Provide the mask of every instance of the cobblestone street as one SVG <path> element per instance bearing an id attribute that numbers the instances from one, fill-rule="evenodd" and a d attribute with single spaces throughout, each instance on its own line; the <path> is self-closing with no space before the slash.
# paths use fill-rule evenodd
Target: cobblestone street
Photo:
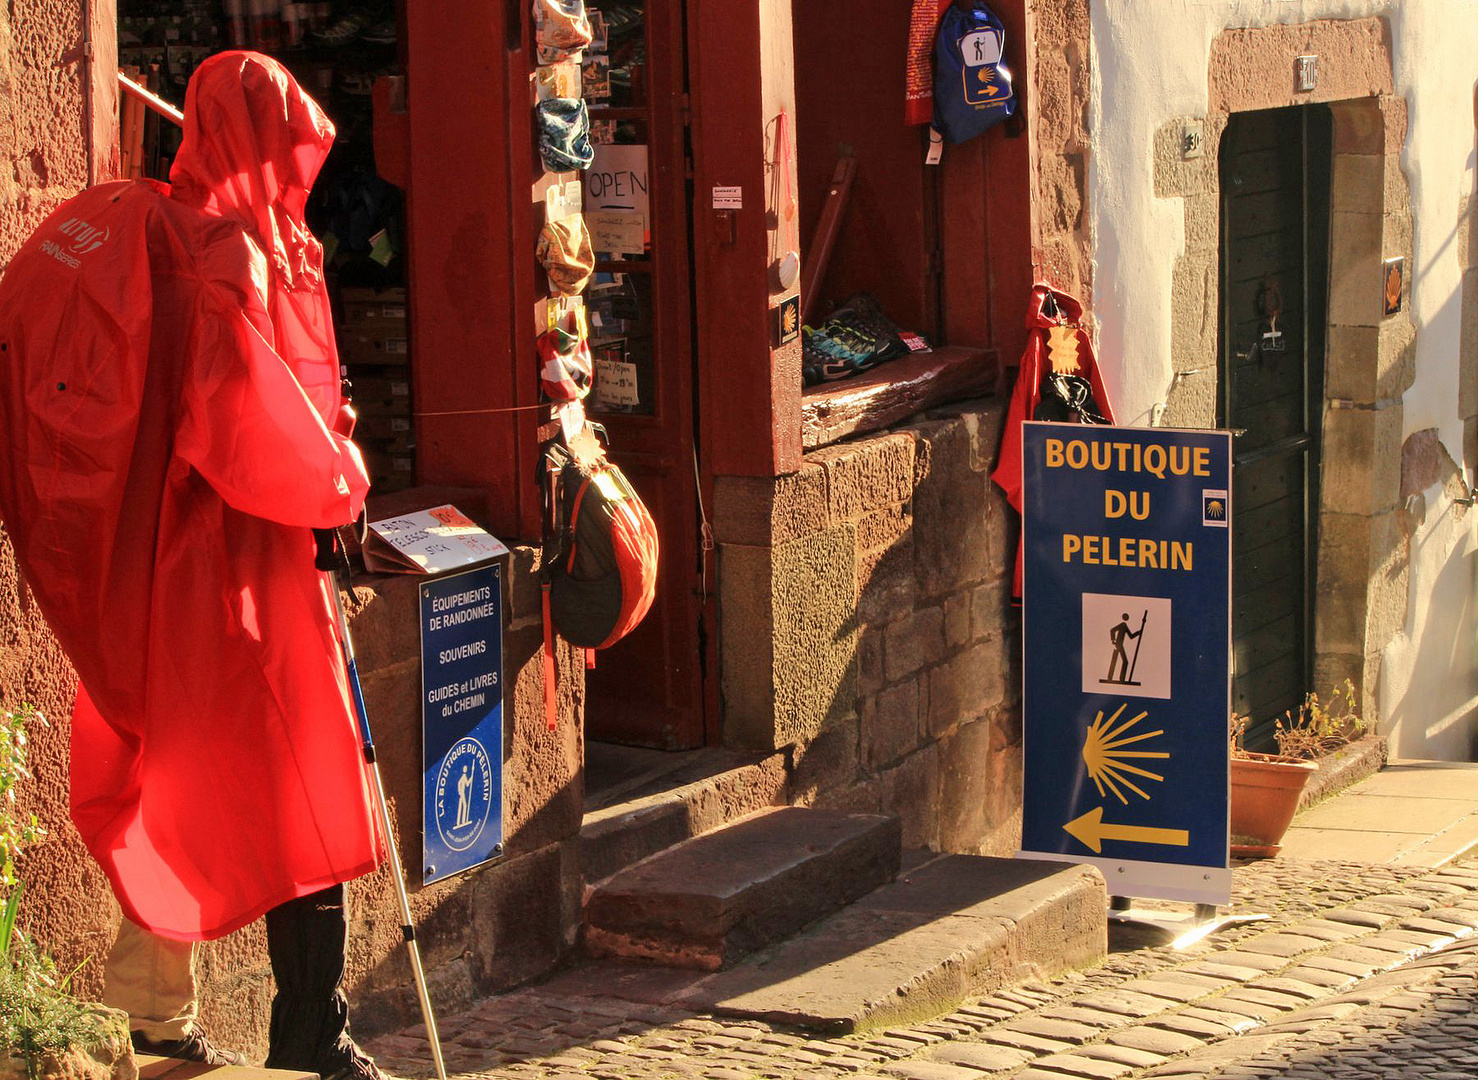
<path id="1" fill-rule="evenodd" d="M 1180 953 L 1166 947 L 1113 950 L 1101 966 L 1048 982 L 1030 982 L 966 1002 L 947 1015 L 915 1025 L 832 1037 L 762 1023 L 696 1014 L 672 1003 L 690 975 L 663 974 L 644 981 L 620 965 L 587 966 L 543 984 L 484 1001 L 442 1023 L 449 1070 L 463 1076 L 621 1080 L 660 1077 L 939 1080 L 1008 1077 L 1024 1080 L 1111 1080 L 1144 1076 L 1309 1077 L 1478 1076 L 1470 1007 L 1478 993 L 1478 951 L 1463 941 L 1478 931 L 1478 869 L 1468 863 L 1432 871 L 1396 866 L 1274 860 L 1240 867 L 1235 874 L 1234 912 L 1267 912 L 1270 920 L 1231 928 Z M 383 1066 L 403 1076 L 425 1077 L 431 1074 L 424 1038 L 414 1029 L 371 1044 Z"/>
<path id="2" fill-rule="evenodd" d="M 1155 1075 L 1212 1076 L 1230 1080 L 1282 1080 L 1347 1080 L 1391 1080 L 1398 1077 L 1419 1077 L 1423 1080 L 1470 1080 L 1478 1075 L 1478 950 L 1471 941 L 1448 947 L 1410 967 L 1415 980 L 1402 991 L 1345 1017 L 1257 1053 L 1254 1046 L 1231 1044 L 1227 1049 L 1239 1051 L 1235 1064 L 1209 1066 L 1203 1071 L 1156 1070 Z M 1187 1067 L 1203 1063 L 1194 1055 L 1184 1062 Z"/>

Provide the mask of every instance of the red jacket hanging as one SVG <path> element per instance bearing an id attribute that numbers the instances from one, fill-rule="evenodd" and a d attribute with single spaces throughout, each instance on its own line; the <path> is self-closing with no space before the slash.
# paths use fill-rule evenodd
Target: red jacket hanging
<path id="1" fill-rule="evenodd" d="M 315 569 L 311 527 L 336 526 L 357 516 L 369 484 L 359 452 L 336 428 L 342 406 L 321 249 L 303 224 L 303 204 L 333 140 L 333 125 L 279 64 L 254 53 L 224 53 L 203 62 L 187 90 L 185 134 L 169 187 L 144 181 L 102 184 L 69 201 L 46 220 L 12 262 L 0 288 L 0 510 L 27 581 L 81 677 L 72 729 L 72 818 L 130 918 L 158 934 L 181 939 L 212 938 L 243 926 L 279 903 L 363 874 L 378 864 L 380 846 L 324 579 Z"/>
<path id="2" fill-rule="evenodd" d="M 991 479 L 1005 491 L 1009 504 L 1020 514 L 1022 504 L 1022 423 L 1035 417 L 1042 398 L 1042 382 L 1051 367 L 1047 362 L 1049 336 L 1052 329 L 1059 326 L 1077 327 L 1082 317 L 1082 304 L 1039 283 L 1032 290 L 1027 319 L 1029 334 L 1005 424 L 997 465 Z M 1083 331 L 1075 333 L 1079 374 L 1089 382 L 1097 409 L 1110 424 L 1115 421 L 1089 335 Z M 1022 556 L 1019 540 L 1014 575 L 1013 596 L 1021 595 Z M 1056 316 L 1049 315 L 1055 305 Z"/>

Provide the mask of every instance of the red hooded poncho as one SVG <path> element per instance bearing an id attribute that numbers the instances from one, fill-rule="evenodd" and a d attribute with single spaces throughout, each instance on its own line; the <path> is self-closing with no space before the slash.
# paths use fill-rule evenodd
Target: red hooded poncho
<path id="1" fill-rule="evenodd" d="M 1081 303 L 1040 283 L 1032 289 L 1027 319 L 1029 334 L 1006 420 L 997 466 L 991 479 L 1003 489 L 1011 506 L 1020 514 L 1022 506 L 1022 423 L 1034 417 L 1041 400 L 1041 386 L 1047 371 L 1046 357 L 1049 332 L 1053 326 L 1064 324 L 1077 327 L 1082 317 Z M 1114 417 L 1091 343 L 1086 333 L 1078 334 L 1078 359 L 1083 377 L 1088 380 L 1098 410 L 1109 423 L 1114 423 Z M 1018 541 L 1013 594 L 1020 598 L 1022 581 L 1022 553 Z M 1050 292 L 1061 318 L 1050 317 L 1044 312 Z"/>
<path id="2" fill-rule="evenodd" d="M 202 63 L 187 89 L 185 137 L 168 188 L 148 181 L 101 184 L 70 200 L 44 222 L 12 262 L 0 286 L 0 508 L 27 581 L 80 676 L 70 749 L 72 818 L 130 919 L 159 934 L 180 939 L 214 938 L 246 924 L 277 904 L 368 872 L 378 863 L 379 842 L 325 580 L 315 569 L 311 527 L 335 527 L 356 517 L 369 485 L 360 455 L 337 427 L 343 404 L 320 248 L 302 223 L 305 199 L 333 140 L 332 124 L 279 64 L 258 54 L 226 52 Z"/>

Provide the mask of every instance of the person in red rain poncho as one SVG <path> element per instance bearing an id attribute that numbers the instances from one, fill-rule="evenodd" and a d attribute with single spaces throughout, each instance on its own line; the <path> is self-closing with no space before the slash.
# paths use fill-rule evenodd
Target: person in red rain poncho
<path id="1" fill-rule="evenodd" d="M 206 59 L 188 85 L 184 137 L 168 186 L 147 181 L 100 184 L 66 203 L 39 226 L 0 281 L 0 510 L 24 576 L 79 675 L 71 745 L 71 806 L 76 828 L 112 884 L 126 917 L 108 965 L 108 999 L 130 1012 L 139 1049 L 205 1061 L 235 1061 L 194 1029 L 193 942 L 225 935 L 265 914 L 277 991 L 272 1010 L 269 1066 L 375 1079 L 379 1071 L 349 1040 L 342 981 L 346 932 L 342 883 L 375 869 L 382 851 L 325 580 L 314 568 L 314 529 L 354 520 L 369 487 L 364 465 L 347 432 L 320 247 L 303 222 L 304 202 L 334 138 L 333 124 L 278 63 L 255 53 L 232 52 Z"/>
<path id="2" fill-rule="evenodd" d="M 1006 419 L 997 465 L 991 478 L 1006 494 L 1008 502 L 1020 514 L 1022 507 L 1022 423 L 1027 420 L 1076 419 L 1073 410 L 1054 397 L 1047 409 L 1042 385 L 1054 371 L 1086 382 L 1092 398 L 1081 403 L 1085 409 L 1095 410 L 1103 422 L 1113 424 L 1113 413 L 1088 333 L 1078 329 L 1082 314 L 1081 303 L 1040 283 L 1032 289 L 1027 318 L 1029 334 Z M 1018 541 L 1014 575 L 1013 596 L 1020 600 L 1022 585 L 1022 553 Z"/>

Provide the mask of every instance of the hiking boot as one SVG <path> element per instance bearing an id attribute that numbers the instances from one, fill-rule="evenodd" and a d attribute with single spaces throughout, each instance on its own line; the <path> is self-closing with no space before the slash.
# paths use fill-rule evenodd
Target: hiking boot
<path id="1" fill-rule="evenodd" d="M 385 19 L 368 26 L 361 34 L 361 41 L 377 44 L 393 44 L 397 41 L 398 27 L 395 19 Z"/>
<path id="2" fill-rule="evenodd" d="M 336 1051 L 335 1059 L 325 1063 L 321 1069 L 322 1080 L 390 1080 L 376 1065 L 373 1059 L 354 1043 L 350 1041 L 346 1050 L 342 1052 Z"/>
<path id="3" fill-rule="evenodd" d="M 181 1060 L 213 1066 L 245 1065 L 246 1059 L 243 1054 L 218 1048 L 201 1032 L 193 1032 L 178 1040 L 151 1040 L 141 1032 L 135 1031 L 130 1033 L 133 1047 L 137 1053 Z"/>
<path id="4" fill-rule="evenodd" d="M 367 10 L 360 8 L 349 11 L 332 24 L 321 30 L 313 31 L 311 36 L 320 44 L 331 47 L 340 47 L 345 46 L 358 39 L 364 31 L 374 23 L 374 16 Z"/>

